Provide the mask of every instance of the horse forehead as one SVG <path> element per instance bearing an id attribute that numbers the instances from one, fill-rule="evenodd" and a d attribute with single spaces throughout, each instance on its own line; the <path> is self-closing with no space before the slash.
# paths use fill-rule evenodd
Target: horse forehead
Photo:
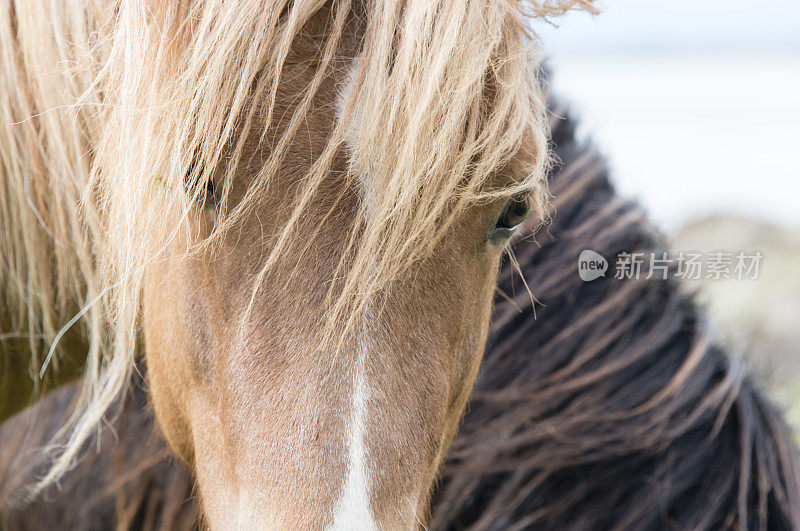
<path id="1" fill-rule="evenodd" d="M 366 110 L 357 96 L 353 94 L 359 66 L 359 60 L 355 58 L 349 67 L 338 90 L 336 101 L 336 123 L 344 123 L 344 146 L 348 153 L 351 170 L 357 178 L 357 182 L 363 199 L 370 200 L 367 192 L 374 186 L 380 184 L 374 182 L 376 172 L 372 171 L 370 162 L 353 156 L 363 127 L 364 121 L 368 119 Z M 536 138 L 538 133 L 531 127 L 524 131 L 521 146 L 508 160 L 503 167 L 496 170 L 497 175 L 507 184 L 512 181 L 523 180 L 537 165 L 537 154 L 531 147 L 537 145 Z M 349 101 L 353 102 L 348 116 L 347 105 Z M 371 210 L 367 203 L 367 214 Z"/>

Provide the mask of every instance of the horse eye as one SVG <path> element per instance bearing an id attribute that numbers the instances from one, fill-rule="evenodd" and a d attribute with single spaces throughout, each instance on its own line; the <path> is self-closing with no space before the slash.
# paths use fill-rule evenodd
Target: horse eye
<path id="1" fill-rule="evenodd" d="M 218 198 L 215 186 L 213 180 L 209 179 L 206 183 L 204 191 L 201 193 L 199 197 L 205 207 L 216 207 L 218 204 Z"/>
<path id="2" fill-rule="evenodd" d="M 215 185 L 212 179 L 208 179 L 202 191 L 198 195 L 198 199 L 201 205 L 205 207 L 216 207 L 218 202 L 218 198 Z M 197 164 L 194 160 L 184 179 L 184 183 L 187 193 L 192 195 L 199 184 L 197 181 L 200 172 L 197 167 Z"/>
<path id="3" fill-rule="evenodd" d="M 507 241 L 517 228 L 527 217 L 530 211 L 530 206 L 525 196 L 518 195 L 511 198 L 496 222 L 488 238 L 497 243 L 503 244 Z"/>
<path id="4" fill-rule="evenodd" d="M 522 223 L 528 216 L 530 209 L 529 205 L 525 198 L 520 196 L 515 196 L 510 200 L 498 221 L 496 226 L 497 228 L 514 229 Z"/>

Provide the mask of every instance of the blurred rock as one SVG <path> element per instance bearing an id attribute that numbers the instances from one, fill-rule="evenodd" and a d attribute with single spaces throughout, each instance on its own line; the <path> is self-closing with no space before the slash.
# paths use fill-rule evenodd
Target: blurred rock
<path id="1" fill-rule="evenodd" d="M 796 428 L 800 427 L 800 231 L 787 228 L 744 217 L 718 215 L 692 220 L 680 227 L 671 238 L 671 248 L 675 251 L 702 251 L 706 253 L 722 250 L 730 252 L 763 253 L 757 280 L 707 280 L 687 281 L 688 288 L 698 291 L 699 300 L 706 305 L 722 339 L 735 350 L 743 351 L 756 375 L 766 380 L 774 398 L 786 408 L 790 420 Z"/>

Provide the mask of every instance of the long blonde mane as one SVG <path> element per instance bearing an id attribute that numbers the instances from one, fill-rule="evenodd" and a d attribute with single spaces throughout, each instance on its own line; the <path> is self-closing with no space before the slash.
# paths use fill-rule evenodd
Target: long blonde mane
<path id="1" fill-rule="evenodd" d="M 30 337 L 32 377 L 43 375 L 45 366 L 58 363 L 58 339 L 65 328 L 81 326 L 88 341 L 83 398 L 71 423 L 61 431 L 66 444 L 44 482 L 56 480 L 71 464 L 108 409 L 125 388 L 134 365 L 144 270 L 161 255 L 168 242 L 187 241 L 185 254 L 212 242 L 244 218 L 275 176 L 323 81 L 328 76 L 348 77 L 349 83 L 329 142 L 301 183 L 302 191 L 253 288 L 294 241 L 293 228 L 338 152 L 347 148 L 351 169 L 344 178 L 354 180 L 367 171 L 370 184 L 352 226 L 360 230 L 335 276 L 342 279 L 340 291 L 330 293 L 326 341 L 336 344 L 351 331 L 368 298 L 390 287 L 393 281 L 426 256 L 461 212 L 473 204 L 532 191 L 534 203 L 542 201 L 544 168 L 547 162 L 545 109 L 536 82 L 536 64 L 526 19 L 558 15 L 571 8 L 594 9 L 588 1 L 442 0 L 335 1 L 316 61 L 315 77 L 300 95 L 294 114 L 241 201 L 228 205 L 230 177 L 237 171 L 247 135 L 260 124 L 271 123 L 281 74 L 296 38 L 312 16 L 327 3 L 320 0 L 205 0 L 178 2 L 171 0 L 66 0 L 46 3 L 0 0 L 0 299 L 9 308 L 10 332 Z M 222 184 L 218 221 L 210 236 L 201 240 L 192 234 L 186 219 L 213 171 Z M 336 71 L 341 65 L 340 46 L 355 12 L 364 27 L 349 77 Z M 492 176 L 521 150 L 529 154 L 530 168 L 507 185 L 492 188 Z M 188 172 L 199 185 L 188 195 L 183 181 Z"/>

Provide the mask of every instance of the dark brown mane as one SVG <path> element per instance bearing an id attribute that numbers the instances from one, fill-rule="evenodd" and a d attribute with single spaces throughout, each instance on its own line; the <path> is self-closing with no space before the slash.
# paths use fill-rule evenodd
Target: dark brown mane
<path id="1" fill-rule="evenodd" d="M 484 528 L 612 529 L 623 528 L 800 528 L 800 468 L 792 436 L 781 416 L 744 373 L 741 365 L 710 339 L 697 306 L 676 282 L 660 280 L 615 280 L 612 275 L 585 284 L 577 274 L 578 254 L 588 248 L 610 258 L 623 251 L 658 252 L 664 245 L 637 206 L 618 197 L 609 182 L 605 162 L 590 146 L 577 141 L 570 118 L 553 118 L 552 135 L 560 163 L 549 180 L 555 207 L 552 224 L 533 240 L 518 241 L 513 250 L 538 301 L 535 319 L 529 297 L 509 263 L 502 269 L 499 286 L 512 300 L 498 297 L 488 349 L 471 403 L 444 470 L 432 509 L 431 527 L 439 529 Z M 43 443 L 68 413 L 73 387 L 56 393 L 0 427 L 0 527 L 14 529 L 193 528 L 199 517 L 188 472 L 169 457 L 146 405 L 146 391 L 138 384 L 114 425 L 116 434 L 107 428 L 100 453 L 90 447 L 75 471 L 29 506 L 12 503 L 38 469 L 31 448 Z M 564 108 L 554 107 L 553 116 L 566 116 Z"/>
<path id="2" fill-rule="evenodd" d="M 520 242 L 513 250 L 538 301 L 534 319 L 530 300 L 511 267 L 503 268 L 498 286 L 513 297 L 514 304 L 498 299 L 486 358 L 458 438 L 450 453 L 433 509 L 432 526 L 438 528 L 650 529 L 655 528 L 699 529 L 703 528 L 800 529 L 800 471 L 792 435 L 779 413 L 749 379 L 740 363 L 710 339 L 698 305 L 673 280 L 615 280 L 613 262 L 606 277 L 586 283 L 577 274 L 578 254 L 588 248 L 610 259 L 621 252 L 660 252 L 665 245 L 636 204 L 621 199 L 610 184 L 604 160 L 588 145 L 579 143 L 566 109 L 557 107 L 553 109 L 552 136 L 561 163 L 550 180 L 555 212 L 551 228 L 534 242 Z"/>

